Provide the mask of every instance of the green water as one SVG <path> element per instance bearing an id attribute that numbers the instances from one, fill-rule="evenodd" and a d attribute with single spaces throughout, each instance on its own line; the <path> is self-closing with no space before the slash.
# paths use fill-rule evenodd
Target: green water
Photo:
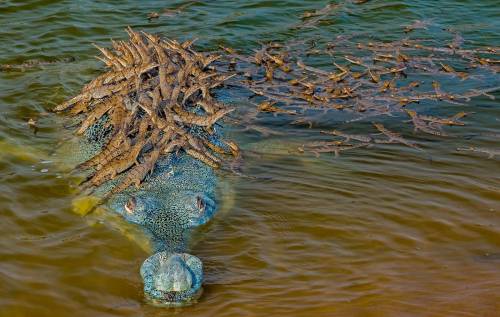
<path id="1" fill-rule="evenodd" d="M 195 306 L 172 310 L 155 308 L 145 304 L 138 270 L 147 253 L 117 229 L 101 222 L 93 223 L 71 211 L 72 193 L 67 177 L 49 156 L 62 136 L 70 135 L 61 118 L 48 112 L 55 105 L 78 92 L 82 85 L 103 70 L 92 42 L 106 47 L 111 39 L 124 39 L 126 26 L 183 40 L 198 37 L 197 49 L 206 50 L 226 45 L 248 53 L 266 41 L 314 40 L 321 43 L 335 40 L 336 36 L 355 33 L 384 40 L 405 38 L 403 28 L 415 20 L 431 20 L 432 28 L 416 31 L 416 35 L 449 42 L 451 35 L 442 29 L 453 28 L 466 38 L 465 46 L 500 46 L 500 15 L 498 1 L 391 1 L 373 0 L 361 5 L 347 3 L 313 27 L 303 27 L 300 17 L 305 11 L 323 8 L 327 1 L 195 1 L 176 14 L 147 21 L 148 12 L 179 8 L 185 1 L 2 1 L 0 5 L 0 64 L 18 64 L 33 60 L 55 63 L 18 70 L 0 72 L 0 232 L 0 316 L 438 316 L 500 316 L 500 158 L 487 159 L 485 155 L 455 152 L 456 146 L 475 145 L 499 150 L 500 112 L 498 101 L 483 97 L 473 98 L 466 106 L 434 105 L 436 113 L 452 113 L 463 110 L 476 112 L 463 127 L 450 129 L 452 137 L 441 139 L 412 134 L 410 125 L 401 128 L 405 135 L 422 143 L 433 161 L 412 150 L 397 146 L 360 149 L 337 158 L 288 155 L 286 142 L 300 142 L 322 129 L 321 125 L 301 135 L 298 127 L 284 126 L 280 130 L 293 136 L 280 140 L 236 131 L 234 137 L 252 153 L 245 164 L 246 173 L 272 180 L 235 179 L 230 182 L 234 192 L 232 209 L 216 217 L 190 252 L 204 261 L 206 280 L 204 294 Z M 29 118 L 37 119 L 38 130 L 35 135 L 26 124 Z M 362 132 L 371 129 L 369 122 L 355 126 Z M 250 104 L 238 98 L 232 101 L 242 107 Z M 313 61 L 317 67 L 328 63 L 322 59 Z"/>

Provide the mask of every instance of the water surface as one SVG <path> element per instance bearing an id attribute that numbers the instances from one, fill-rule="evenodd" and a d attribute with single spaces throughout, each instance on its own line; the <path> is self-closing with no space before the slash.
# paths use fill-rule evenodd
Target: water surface
<path id="1" fill-rule="evenodd" d="M 195 1 L 178 14 L 148 21 L 148 12 L 177 7 L 187 1 L 109 1 L 32 0 L 0 2 L 0 63 L 17 64 L 33 59 L 44 61 L 75 59 L 20 71 L 0 72 L 0 232 L 0 316 L 292 316 L 496 316 L 500 315 L 500 159 L 455 151 L 456 146 L 473 145 L 499 149 L 500 113 L 498 102 L 485 97 L 474 98 L 466 107 L 434 104 L 436 112 L 454 113 L 463 110 L 477 112 L 466 119 L 467 127 L 448 129 L 453 138 L 436 138 L 412 133 L 411 126 L 398 127 L 407 137 L 420 141 L 432 159 L 413 150 L 397 146 L 359 149 L 337 158 L 287 154 L 287 144 L 304 141 L 299 127 L 282 126 L 289 138 L 264 137 L 236 131 L 233 136 L 250 151 L 244 172 L 267 180 L 227 179 L 235 196 L 222 198 L 234 203 L 228 212 L 219 214 L 197 239 L 190 252 L 202 258 L 206 274 L 205 291 L 197 305 L 172 311 L 151 307 L 144 302 L 138 268 L 148 255 L 141 246 L 105 221 L 93 221 L 72 212 L 73 193 L 68 178 L 49 156 L 62 136 L 68 135 L 62 119 L 48 112 L 54 105 L 75 94 L 83 84 L 99 73 L 102 66 L 92 57 L 97 53 L 91 42 L 107 46 L 110 38 L 123 39 L 126 25 L 180 39 L 197 37 L 199 48 L 213 49 L 222 44 L 248 52 L 267 40 L 332 39 L 339 35 L 359 32 L 385 39 L 404 38 L 403 26 L 417 19 L 430 19 L 436 26 L 427 33 L 438 39 L 445 35 L 437 30 L 450 27 L 461 32 L 470 45 L 500 46 L 500 23 L 497 0 L 389 1 L 373 0 L 361 6 L 350 4 L 312 28 L 297 28 L 303 11 L 325 7 L 326 1 Z M 356 124 L 352 132 L 371 132 L 370 122 Z M 28 118 L 36 118 L 39 128 L 36 135 L 27 127 Z M 243 98 L 233 100 L 235 105 L 250 106 Z M 339 121 L 338 128 L 350 127 Z"/>

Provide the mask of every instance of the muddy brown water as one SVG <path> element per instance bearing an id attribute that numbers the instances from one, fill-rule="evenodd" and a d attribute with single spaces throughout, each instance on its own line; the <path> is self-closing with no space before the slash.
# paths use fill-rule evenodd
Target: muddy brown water
<path id="1" fill-rule="evenodd" d="M 345 10 L 325 18 L 317 28 L 294 28 L 304 10 L 324 7 L 324 1 L 196 1 L 175 15 L 147 21 L 148 12 L 177 7 L 185 2 L 83 1 L 30 0 L 0 2 L 0 63 L 17 64 L 31 59 L 62 62 L 16 71 L 0 72 L 0 316 L 395 316 L 500 316 L 500 158 L 454 150 L 470 144 L 499 150 L 500 116 L 499 100 L 477 97 L 461 109 L 477 112 L 466 120 L 468 126 L 449 128 L 449 139 L 412 133 L 410 125 L 400 128 L 406 136 L 421 143 L 428 155 L 398 145 L 356 149 L 336 159 L 332 156 L 290 155 L 287 151 L 308 140 L 297 137 L 299 127 L 283 126 L 279 129 L 289 137 L 263 137 L 235 131 L 234 136 L 249 152 L 244 171 L 260 179 L 225 178 L 219 199 L 227 208 L 196 236 L 190 252 L 201 258 L 205 267 L 204 293 L 196 305 L 175 309 L 154 308 L 144 302 L 139 267 L 149 253 L 104 218 L 83 217 L 73 212 L 71 181 L 50 155 L 60 139 L 68 135 L 63 119 L 48 112 L 55 104 L 76 93 L 83 84 L 98 73 L 101 66 L 91 57 L 96 53 L 91 42 L 107 45 L 109 38 L 123 38 L 126 25 L 179 38 L 199 37 L 201 47 L 215 48 L 222 43 L 246 51 L 259 47 L 258 41 L 304 38 L 331 38 L 342 33 L 366 31 L 391 38 L 404 37 L 401 26 L 416 19 L 430 19 L 440 27 L 454 27 L 476 45 L 500 45 L 497 1 L 370 1 L 362 6 L 348 5 Z M 38 132 L 34 135 L 27 125 L 29 117 L 38 120 Z M 353 132 L 373 132 L 369 123 L 356 125 Z M 457 106 L 435 105 L 453 114 Z"/>

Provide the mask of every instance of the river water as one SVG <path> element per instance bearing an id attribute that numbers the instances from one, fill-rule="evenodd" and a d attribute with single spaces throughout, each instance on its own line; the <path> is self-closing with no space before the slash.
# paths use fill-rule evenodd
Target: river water
<path id="1" fill-rule="evenodd" d="M 73 95 L 102 69 L 91 42 L 107 46 L 110 38 L 124 39 L 126 25 L 180 39 L 199 38 L 198 46 L 208 50 L 224 45 L 248 52 L 267 40 L 330 39 L 345 33 L 362 32 L 391 39 L 404 37 L 403 26 L 424 18 L 440 28 L 454 28 L 474 45 L 500 46 L 500 25 L 498 0 L 429 1 L 373 0 L 361 5 L 347 4 L 343 9 L 323 19 L 317 27 L 299 27 L 303 11 L 324 8 L 326 1 L 195 1 L 182 8 L 186 1 L 135 1 L 5 0 L 0 3 L 0 64 L 20 64 L 32 59 L 58 62 L 22 70 L 0 71 L 0 316 L 415 316 L 500 316 L 500 157 L 488 159 L 486 155 L 455 151 L 456 147 L 474 145 L 499 150 L 500 132 L 500 108 L 498 102 L 485 97 L 476 97 L 460 109 L 476 113 L 466 118 L 467 126 L 449 129 L 450 138 L 432 138 L 412 133 L 410 125 L 404 128 L 405 135 L 421 143 L 431 158 L 411 149 L 394 145 L 359 149 L 335 159 L 331 156 L 289 155 L 286 146 L 295 141 L 296 127 L 281 126 L 282 136 L 261 136 L 235 131 L 234 136 L 249 152 L 244 171 L 258 179 L 228 177 L 229 190 L 220 191 L 225 210 L 198 236 L 190 252 L 201 258 L 205 267 L 204 293 L 196 305 L 175 309 L 155 308 L 144 302 L 138 269 L 148 254 L 135 242 L 105 221 L 92 221 L 73 212 L 71 183 L 50 156 L 61 137 L 69 134 L 61 118 L 49 112 L 54 105 Z M 168 15 L 148 21 L 148 12 L 179 8 Z M 31 117 L 37 121 L 38 130 L 35 135 L 26 123 Z M 361 132 L 370 127 L 370 123 L 358 126 Z"/>

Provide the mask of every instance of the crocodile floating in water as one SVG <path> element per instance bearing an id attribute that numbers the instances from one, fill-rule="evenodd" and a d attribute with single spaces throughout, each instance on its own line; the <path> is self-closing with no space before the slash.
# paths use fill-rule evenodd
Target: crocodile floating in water
<path id="1" fill-rule="evenodd" d="M 233 123 L 245 126 L 243 131 L 254 130 L 264 135 L 284 133 L 256 124 L 257 115 L 284 118 L 299 117 L 290 124 L 313 123 L 308 116 L 311 111 L 336 111 L 335 121 L 347 123 L 405 111 L 405 107 L 425 101 L 440 101 L 459 104 L 476 96 L 487 95 L 499 88 L 474 89 L 461 93 L 444 92 L 436 82 L 433 91 L 417 91 L 421 81 L 407 83 L 405 77 L 423 72 L 431 75 L 463 78 L 463 74 L 442 63 L 437 67 L 433 60 L 464 59 L 477 70 L 467 78 L 483 79 L 492 72 L 496 75 L 497 60 L 480 56 L 498 55 L 497 48 L 471 50 L 428 47 L 415 40 L 348 45 L 347 40 L 338 39 L 339 46 L 327 45 L 323 53 L 331 55 L 334 46 L 336 54 L 343 57 L 349 64 L 333 62 L 337 70 L 326 70 L 306 65 L 300 57 L 309 54 L 299 42 L 288 45 L 273 43 L 266 45 L 252 57 L 244 56 L 229 48 L 223 48 L 223 55 L 196 52 L 192 47 L 192 40 L 181 43 L 171 40 L 163 40 L 152 34 L 135 32 L 129 28 L 130 41 L 112 41 L 113 50 L 97 47 L 103 55 L 101 59 L 110 70 L 84 86 L 80 94 L 56 107 L 57 112 L 67 112 L 81 120 L 77 133 L 80 137 L 78 169 L 87 173 L 82 189 L 101 198 L 102 202 L 129 222 L 138 225 L 149 235 L 155 254 L 143 263 L 141 270 L 146 296 L 154 302 L 169 305 L 189 302 L 201 292 L 202 266 L 198 259 L 184 253 L 187 233 L 192 229 L 207 222 L 216 211 L 215 192 L 216 177 L 214 170 L 226 166 L 236 172 L 242 157 L 236 144 L 223 139 L 217 123 L 232 110 L 211 96 L 211 90 L 236 74 L 241 76 L 233 87 L 243 87 L 260 99 L 256 109 L 240 120 L 232 118 Z M 374 126 L 386 139 L 336 131 L 326 133 L 346 140 L 322 140 L 299 147 L 299 152 L 333 153 L 380 144 L 402 144 L 424 152 L 418 144 L 374 121 Z M 465 125 L 458 120 L 467 114 L 463 111 L 451 117 L 435 117 L 406 109 L 417 130 L 442 137 L 441 126 L 446 125 Z M 369 55 L 354 57 L 351 52 L 364 49 Z M 327 122 L 324 115 L 318 115 L 318 123 Z M 232 157 L 234 162 L 228 165 L 226 159 Z M 351 139 L 358 142 L 352 144 L 345 143 Z M 428 56 L 429 51 L 440 56 Z M 222 58 L 222 63 L 213 63 Z"/>
<path id="2" fill-rule="evenodd" d="M 98 47 L 104 56 L 101 60 L 111 69 L 85 86 L 80 94 L 55 108 L 56 112 L 69 112 L 79 121 L 78 136 L 70 153 L 78 171 L 87 174 L 81 186 L 85 194 L 92 194 L 100 199 L 100 204 L 117 213 L 130 223 L 138 225 L 149 238 L 155 253 L 144 262 L 140 270 L 144 283 L 144 295 L 155 304 L 173 306 L 189 303 L 200 295 L 203 276 L 202 262 L 196 257 L 186 253 L 189 231 L 208 222 L 217 210 L 215 191 L 217 179 L 214 169 L 220 168 L 228 156 L 237 156 L 238 146 L 233 141 L 224 141 L 216 123 L 231 110 L 211 96 L 211 89 L 221 85 L 229 76 L 220 74 L 208 66 L 218 57 L 197 52 L 190 48 L 191 42 L 180 43 L 172 40 L 163 40 L 151 34 L 135 32 L 129 28 L 130 42 L 113 42 L 114 51 Z"/>

